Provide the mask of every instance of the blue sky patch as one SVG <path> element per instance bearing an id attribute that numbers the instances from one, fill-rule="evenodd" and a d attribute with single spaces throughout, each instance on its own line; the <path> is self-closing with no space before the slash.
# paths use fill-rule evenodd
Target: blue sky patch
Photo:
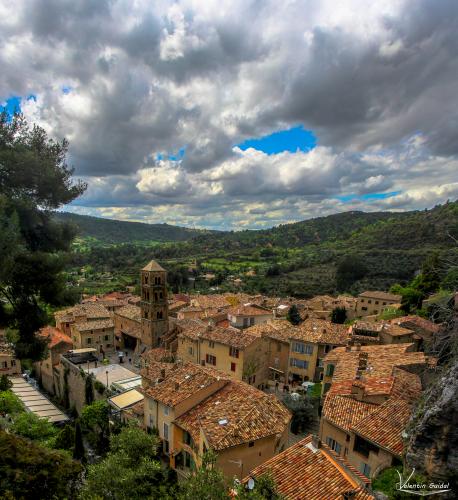
<path id="1" fill-rule="evenodd" d="M 261 151 L 269 155 L 276 154 L 286 151 L 293 152 L 302 151 L 306 152 L 316 147 L 317 140 L 312 131 L 304 129 L 302 125 L 285 130 L 278 131 L 262 137 L 249 139 L 237 145 L 241 150 L 245 150 L 251 148 Z"/>
<path id="2" fill-rule="evenodd" d="M 355 200 L 359 200 L 368 201 L 373 200 L 384 199 L 396 196 L 403 191 L 392 191 L 394 192 L 380 193 L 369 193 L 361 195 L 353 194 L 338 196 L 336 198 L 345 203 L 347 203 Z"/>
<path id="3" fill-rule="evenodd" d="M 24 99 L 18 96 L 13 96 L 6 99 L 6 103 L 7 104 L 3 105 L 0 104 L 0 112 L 4 112 L 3 111 L 5 108 L 10 119 L 11 118 L 15 112 L 21 112 L 21 101 Z M 28 100 L 32 100 L 36 101 L 36 95 L 31 94 L 25 99 Z"/>
<path id="4" fill-rule="evenodd" d="M 178 161 L 182 160 L 185 154 L 185 147 L 184 147 L 180 149 L 179 149 L 177 153 L 157 153 L 155 159 L 156 157 L 156 161 L 168 160 L 171 161 Z"/>

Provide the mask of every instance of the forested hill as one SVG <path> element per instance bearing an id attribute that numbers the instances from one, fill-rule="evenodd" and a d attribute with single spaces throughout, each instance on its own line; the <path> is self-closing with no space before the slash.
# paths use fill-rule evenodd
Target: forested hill
<path id="1" fill-rule="evenodd" d="M 209 231 L 193 229 L 165 224 L 150 224 L 135 222 L 123 221 L 100 218 L 74 214 L 66 212 L 59 212 L 54 215 L 59 220 L 76 225 L 78 229 L 78 236 L 94 238 L 100 242 L 106 244 L 112 244 L 142 242 L 176 242 L 188 240 L 199 235 L 209 233 Z"/>
<path id="2" fill-rule="evenodd" d="M 436 207 L 430 210 L 403 212 L 376 212 L 370 213 L 351 211 L 278 226 L 266 230 L 200 234 L 193 241 L 209 248 L 251 248 L 269 245 L 287 248 L 309 245 L 318 246 L 324 243 L 338 243 L 344 246 L 349 243 L 354 249 L 371 248 L 411 248 L 418 245 L 433 244 L 453 244 L 449 234 L 458 235 L 458 202 L 451 202 Z"/>

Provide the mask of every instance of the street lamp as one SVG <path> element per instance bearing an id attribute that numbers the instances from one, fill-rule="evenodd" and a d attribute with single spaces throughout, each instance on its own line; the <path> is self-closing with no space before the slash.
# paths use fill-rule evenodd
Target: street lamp
<path id="1" fill-rule="evenodd" d="M 107 392 L 109 388 L 108 385 L 108 376 L 109 372 L 110 371 L 106 370 L 106 380 Z"/>

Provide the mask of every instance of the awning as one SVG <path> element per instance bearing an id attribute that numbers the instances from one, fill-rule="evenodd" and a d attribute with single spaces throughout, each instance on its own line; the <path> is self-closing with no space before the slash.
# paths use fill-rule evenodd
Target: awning
<path id="1" fill-rule="evenodd" d="M 125 392 L 119 395 L 113 397 L 108 400 L 109 402 L 115 409 L 122 410 L 134 405 L 135 404 L 144 399 L 144 397 L 141 393 L 134 389 Z"/>
<path id="2" fill-rule="evenodd" d="M 269 367 L 269 369 L 275 372 L 283 374 L 284 372 L 284 371 L 277 369 L 273 367 Z"/>

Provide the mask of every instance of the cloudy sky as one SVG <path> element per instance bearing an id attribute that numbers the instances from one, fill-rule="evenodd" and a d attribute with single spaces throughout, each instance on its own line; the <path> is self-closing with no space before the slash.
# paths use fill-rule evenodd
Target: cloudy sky
<path id="1" fill-rule="evenodd" d="M 76 176 L 89 182 L 88 192 L 68 209 L 78 213 L 114 218 L 226 229 L 259 228 L 347 210 L 401 210 L 425 208 L 458 196 L 458 0 L 229 0 L 162 1 L 135 0 L 0 0 L 0 103 L 10 109 L 18 106 L 31 121 L 41 124 L 52 137 L 70 139 L 70 158 Z"/>

